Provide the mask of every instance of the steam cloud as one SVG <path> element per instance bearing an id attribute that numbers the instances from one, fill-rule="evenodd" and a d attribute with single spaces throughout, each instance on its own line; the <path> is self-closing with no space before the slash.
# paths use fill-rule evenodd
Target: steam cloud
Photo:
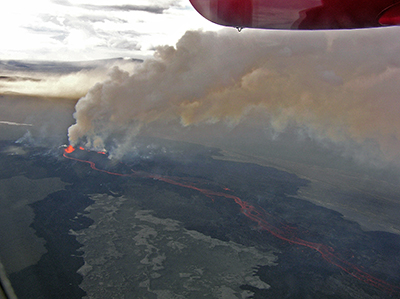
<path id="1" fill-rule="evenodd" d="M 285 129 L 289 124 L 304 128 L 316 139 L 327 139 L 339 143 L 354 142 L 358 144 L 373 143 L 384 158 L 392 161 L 399 160 L 400 139 L 399 94 L 400 62 L 398 56 L 400 44 L 397 40 L 398 29 L 389 29 L 348 31 L 342 32 L 275 32 L 246 30 L 240 34 L 230 31 L 222 31 L 218 33 L 195 31 L 187 32 L 175 46 L 163 46 L 158 48 L 154 57 L 145 61 L 130 74 L 116 67 L 111 70 L 107 80 L 97 84 L 77 103 L 75 117 L 77 123 L 68 128 L 69 140 L 72 145 L 83 144 L 90 148 L 106 148 L 111 140 L 118 139 L 121 143 L 133 137 L 146 127 L 156 124 L 163 126 L 179 122 L 183 127 L 224 123 L 228 126 L 234 126 L 250 118 L 263 124 L 268 120 L 268 125 L 278 133 Z"/>

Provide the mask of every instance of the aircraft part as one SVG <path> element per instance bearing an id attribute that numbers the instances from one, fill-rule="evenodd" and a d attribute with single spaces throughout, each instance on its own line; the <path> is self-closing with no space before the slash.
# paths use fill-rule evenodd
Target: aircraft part
<path id="1" fill-rule="evenodd" d="M 382 12 L 379 18 L 379 23 L 383 25 L 400 25 L 400 3 L 396 3 L 398 4 L 393 5 Z"/>
<path id="2" fill-rule="evenodd" d="M 400 0 L 190 0 L 191 4 L 202 16 L 211 21 L 221 25 L 242 28 L 287 29 L 303 29 L 307 30 L 326 29 L 345 29 L 377 27 L 391 25 L 396 25 L 400 23 Z"/>

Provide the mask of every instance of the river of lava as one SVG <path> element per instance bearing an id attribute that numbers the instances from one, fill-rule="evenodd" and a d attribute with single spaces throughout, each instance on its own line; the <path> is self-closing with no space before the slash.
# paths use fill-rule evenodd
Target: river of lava
<path id="1" fill-rule="evenodd" d="M 127 177 L 138 177 L 156 179 L 163 182 L 177 186 L 194 190 L 199 192 L 213 200 L 219 197 L 230 199 L 240 206 L 242 213 L 257 224 L 261 230 L 267 231 L 276 237 L 289 243 L 307 247 L 320 253 L 323 259 L 332 264 L 338 267 L 347 273 L 361 281 L 387 292 L 393 296 L 400 297 L 400 288 L 392 285 L 365 272 L 358 267 L 339 257 L 335 252 L 333 248 L 320 243 L 310 242 L 297 237 L 290 228 L 284 226 L 280 221 L 276 221 L 276 217 L 266 212 L 262 209 L 256 207 L 234 195 L 227 193 L 196 187 L 185 180 L 180 182 L 180 178 L 156 175 L 143 172 L 138 172 L 131 169 L 132 173 L 124 174 L 105 170 L 97 168 L 94 162 L 73 157 L 69 155 L 77 150 L 70 145 L 64 151 L 63 155 L 65 158 L 88 164 L 94 170 L 112 175 Z M 77 148 L 82 151 L 90 151 L 80 147 Z M 226 191 L 232 191 L 228 188 L 221 188 Z M 99 153 L 105 154 L 103 151 Z"/>

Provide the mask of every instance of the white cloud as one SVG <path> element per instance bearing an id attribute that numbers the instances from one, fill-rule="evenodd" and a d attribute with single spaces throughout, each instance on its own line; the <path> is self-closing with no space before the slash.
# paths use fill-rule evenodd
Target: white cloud
<path id="1" fill-rule="evenodd" d="M 201 28 L 216 30 L 220 27 L 209 22 L 196 13 L 186 1 L 153 1 L 137 1 L 133 4 L 121 0 L 112 2 L 88 0 L 39 0 L 35 1 L 21 0 L 0 3 L 0 26 L 7 29 L 0 32 L 0 59 L 69 60 L 79 60 L 118 57 L 147 57 L 152 55 L 154 47 L 160 44 L 174 44 L 183 34 L 186 30 Z"/>

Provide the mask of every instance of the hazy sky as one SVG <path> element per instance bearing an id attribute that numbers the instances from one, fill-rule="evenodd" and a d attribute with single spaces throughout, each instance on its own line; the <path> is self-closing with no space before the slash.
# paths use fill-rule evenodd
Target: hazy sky
<path id="1" fill-rule="evenodd" d="M 138 58 L 151 55 L 155 46 L 162 44 L 175 44 L 186 30 L 193 29 L 217 30 L 221 27 L 209 22 L 195 12 L 188 0 L 137 0 L 133 1 L 121 0 L 106 1 L 102 0 L 13 0 L 0 3 L 0 25 L 2 29 L 0 33 L 0 59 L 71 60 L 83 60 L 122 57 L 133 57 Z"/>

